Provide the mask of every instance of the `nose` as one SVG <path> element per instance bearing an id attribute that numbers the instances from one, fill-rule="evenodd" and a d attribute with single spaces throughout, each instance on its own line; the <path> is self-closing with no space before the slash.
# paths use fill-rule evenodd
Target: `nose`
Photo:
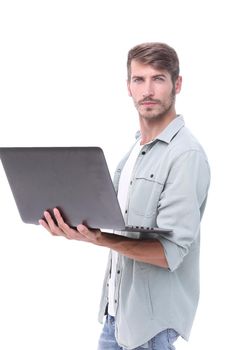
<path id="1" fill-rule="evenodd" d="M 143 98 L 149 97 L 153 96 L 153 92 L 145 91 L 147 92 L 145 92 L 142 94 Z"/>
<path id="2" fill-rule="evenodd" d="M 154 91 L 151 83 L 149 82 L 146 84 L 145 84 L 143 93 L 142 94 L 143 98 L 149 97 L 154 95 Z"/>

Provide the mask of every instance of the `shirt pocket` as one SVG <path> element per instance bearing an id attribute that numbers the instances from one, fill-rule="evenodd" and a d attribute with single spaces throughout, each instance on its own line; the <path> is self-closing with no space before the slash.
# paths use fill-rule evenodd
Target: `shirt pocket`
<path id="1" fill-rule="evenodd" d="M 131 190 L 130 195 L 129 209 L 136 215 L 146 217 L 151 217 L 156 215 L 158 210 L 159 200 L 164 187 L 164 182 L 157 178 L 154 173 L 150 172 L 151 173 L 136 176 L 133 181 Z"/>

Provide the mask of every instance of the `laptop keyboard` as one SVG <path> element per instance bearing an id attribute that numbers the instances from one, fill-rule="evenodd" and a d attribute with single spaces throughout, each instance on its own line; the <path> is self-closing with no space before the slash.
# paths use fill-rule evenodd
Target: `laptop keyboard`
<path id="1" fill-rule="evenodd" d="M 167 229 L 163 229 L 156 227 L 151 227 L 135 226 L 126 226 L 124 230 L 130 232 L 140 232 L 157 233 L 171 233 L 171 230 Z"/>

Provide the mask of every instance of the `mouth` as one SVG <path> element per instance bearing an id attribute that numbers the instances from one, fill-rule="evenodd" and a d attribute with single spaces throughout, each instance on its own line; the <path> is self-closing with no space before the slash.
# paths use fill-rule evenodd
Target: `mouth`
<path id="1" fill-rule="evenodd" d="M 159 104 L 158 102 L 146 101 L 148 102 L 144 102 L 140 103 L 140 106 L 145 108 L 148 109 L 150 109 L 148 108 L 152 109 L 159 105 Z"/>
<path id="2" fill-rule="evenodd" d="M 160 101 L 154 100 L 143 100 L 145 101 L 141 101 L 139 104 L 143 106 L 154 106 L 160 104 Z"/>
<path id="3" fill-rule="evenodd" d="M 159 104 L 155 102 L 142 102 L 141 105 L 148 106 Z"/>

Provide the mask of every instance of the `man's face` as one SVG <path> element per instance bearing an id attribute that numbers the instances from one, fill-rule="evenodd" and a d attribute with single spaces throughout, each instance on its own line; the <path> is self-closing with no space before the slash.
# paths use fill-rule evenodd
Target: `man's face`
<path id="1" fill-rule="evenodd" d="M 128 82 L 128 90 L 129 94 L 133 99 L 136 108 L 140 116 L 141 117 L 150 120 L 159 118 L 165 116 L 169 113 L 175 111 L 174 107 L 175 101 L 175 95 L 180 92 L 181 86 L 181 77 L 178 78 L 174 85 L 168 72 L 164 70 L 155 69 L 150 65 L 140 63 L 132 59 L 131 66 L 131 78 Z"/>

